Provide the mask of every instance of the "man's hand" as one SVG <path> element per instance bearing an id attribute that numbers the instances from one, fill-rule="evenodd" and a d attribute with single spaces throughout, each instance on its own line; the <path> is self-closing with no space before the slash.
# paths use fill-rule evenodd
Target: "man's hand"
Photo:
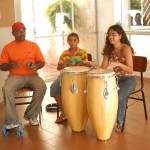
<path id="1" fill-rule="evenodd" d="M 29 67 L 34 71 L 38 70 L 37 69 L 36 64 L 31 64 L 33 65 Z"/>
<path id="2" fill-rule="evenodd" d="M 0 69 L 3 71 L 7 71 L 11 69 L 16 69 L 20 67 L 20 65 L 16 62 L 12 62 L 14 61 L 8 63 L 4 63 L 0 65 Z"/>
<path id="3" fill-rule="evenodd" d="M 13 61 L 8 64 L 10 67 L 10 69 L 16 69 L 20 67 L 20 64 L 16 62 Z"/>
<path id="4" fill-rule="evenodd" d="M 45 62 L 40 61 L 35 64 L 31 62 L 28 62 L 27 65 L 28 67 L 34 71 L 35 71 L 42 68 L 45 64 Z"/>

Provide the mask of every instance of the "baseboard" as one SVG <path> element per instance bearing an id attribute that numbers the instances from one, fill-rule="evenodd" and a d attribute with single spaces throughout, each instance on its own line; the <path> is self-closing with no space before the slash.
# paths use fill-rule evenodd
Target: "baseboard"
<path id="1" fill-rule="evenodd" d="M 3 101 L 1 102 L 0 103 L 0 107 L 4 105 L 4 101 Z"/>
<path id="2" fill-rule="evenodd" d="M 150 82 L 150 78 L 146 77 L 144 77 L 144 81 L 146 81 Z M 140 76 L 136 76 L 135 75 L 136 79 L 140 80 Z"/>
<path id="3" fill-rule="evenodd" d="M 144 81 L 149 81 L 150 83 L 150 78 L 146 77 L 144 77 Z"/>

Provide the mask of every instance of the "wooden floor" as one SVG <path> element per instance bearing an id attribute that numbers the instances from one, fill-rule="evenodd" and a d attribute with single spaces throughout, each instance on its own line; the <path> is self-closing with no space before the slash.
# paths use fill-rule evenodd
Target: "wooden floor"
<path id="1" fill-rule="evenodd" d="M 110 140 L 104 141 L 97 140 L 97 139 L 89 119 L 86 127 L 85 132 L 78 133 L 72 132 L 70 126 L 67 121 L 63 124 L 55 124 L 54 122 L 56 118 L 56 113 L 48 112 L 45 110 L 45 106 L 50 103 L 55 101 L 49 96 L 49 88 L 51 83 L 47 83 L 47 92 L 43 101 L 42 106 L 43 110 L 42 115 L 42 122 L 40 126 L 36 127 L 31 125 L 23 119 L 23 113 L 26 106 L 17 106 L 17 111 L 19 115 L 20 120 L 24 126 L 25 130 L 23 137 L 19 137 L 14 131 L 9 136 L 5 137 L 2 133 L 3 126 L 4 120 L 4 110 L 5 112 L 4 104 L 0 104 L 0 128 L 1 132 L 0 137 L 0 150 L 10 150 L 8 149 L 15 150 L 150 150 L 150 123 L 148 119 L 146 122 L 144 115 L 143 106 L 142 102 L 137 102 L 133 100 L 130 100 L 129 107 L 127 111 L 127 115 L 125 129 L 123 133 L 116 133 L 113 129 Z M 150 117 L 150 81 L 146 80 L 144 89 L 145 91 L 147 106 L 148 117 Z"/>

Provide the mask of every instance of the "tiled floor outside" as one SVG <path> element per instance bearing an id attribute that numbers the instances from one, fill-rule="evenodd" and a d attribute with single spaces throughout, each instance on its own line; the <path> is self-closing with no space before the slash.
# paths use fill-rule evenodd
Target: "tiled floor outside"
<path id="1" fill-rule="evenodd" d="M 49 82 L 54 80 L 56 77 L 57 79 L 57 77 L 60 73 L 57 69 L 57 65 L 50 65 L 46 64 L 43 68 L 38 71 L 40 76 L 46 81 L 44 82 Z"/>

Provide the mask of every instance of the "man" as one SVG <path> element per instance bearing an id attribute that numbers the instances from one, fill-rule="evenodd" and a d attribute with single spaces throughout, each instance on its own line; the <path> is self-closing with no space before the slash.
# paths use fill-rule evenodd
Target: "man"
<path id="1" fill-rule="evenodd" d="M 140 13 L 136 13 L 135 18 L 136 25 L 138 25 L 138 26 L 142 25 L 141 20 L 141 14 Z"/>
<path id="2" fill-rule="evenodd" d="M 26 29 L 23 23 L 19 22 L 17 22 L 12 25 L 12 34 L 14 37 L 16 39 L 9 43 L 3 48 L 0 59 L 0 67 L 2 71 L 9 71 L 9 75 L 5 81 L 2 91 L 3 91 L 4 100 L 6 108 L 6 114 L 5 119 L 6 129 L 11 129 L 19 126 L 18 125 L 17 122 L 19 121 L 15 105 L 15 94 L 17 90 L 23 87 L 28 87 L 32 89 L 34 91 L 31 103 L 27 108 L 24 114 L 24 118 L 29 121 L 31 125 L 37 125 L 40 123 L 37 119 L 40 108 L 42 102 L 47 88 L 45 83 L 42 78 L 38 76 L 37 70 L 42 68 L 45 64 L 45 61 L 43 56 L 39 47 L 36 43 L 29 41 L 25 39 L 26 33 Z"/>

